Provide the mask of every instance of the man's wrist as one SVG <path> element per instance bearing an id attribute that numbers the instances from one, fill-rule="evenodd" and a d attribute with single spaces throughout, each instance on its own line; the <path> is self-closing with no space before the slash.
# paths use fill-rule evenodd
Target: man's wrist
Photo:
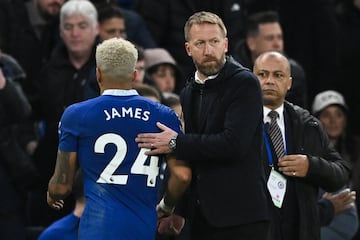
<path id="1" fill-rule="evenodd" d="M 177 134 L 171 138 L 168 144 L 171 151 L 174 152 L 176 150 L 177 144 L 177 140 L 178 134 Z"/>
<path id="2" fill-rule="evenodd" d="M 172 207 L 167 205 L 166 204 L 164 200 L 164 199 L 163 197 L 158 205 L 159 208 L 164 212 L 170 215 L 171 214 L 174 212 L 175 208 L 176 207 Z"/>

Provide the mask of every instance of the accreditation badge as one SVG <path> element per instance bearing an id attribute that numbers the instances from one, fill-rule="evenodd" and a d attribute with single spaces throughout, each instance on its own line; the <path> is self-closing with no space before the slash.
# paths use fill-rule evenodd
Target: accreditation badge
<path id="1" fill-rule="evenodd" d="M 286 178 L 281 174 L 272 168 L 269 178 L 267 182 L 267 187 L 270 193 L 273 202 L 276 207 L 281 208 L 282 206 L 286 190 L 286 186 L 287 182 Z"/>

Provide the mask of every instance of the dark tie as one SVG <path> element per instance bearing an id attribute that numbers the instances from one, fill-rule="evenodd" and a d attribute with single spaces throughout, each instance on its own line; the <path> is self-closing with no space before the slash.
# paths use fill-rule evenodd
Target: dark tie
<path id="1" fill-rule="evenodd" d="M 274 148 L 277 158 L 279 159 L 283 156 L 285 155 L 285 151 L 284 146 L 283 139 L 280 128 L 279 127 L 277 123 L 277 119 L 279 116 L 279 114 L 275 111 L 270 111 L 268 115 L 270 117 L 271 121 L 269 125 L 267 130 Z"/>

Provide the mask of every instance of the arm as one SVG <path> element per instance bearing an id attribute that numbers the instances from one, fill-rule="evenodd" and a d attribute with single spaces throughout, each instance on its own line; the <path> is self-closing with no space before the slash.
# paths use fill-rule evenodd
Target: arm
<path id="1" fill-rule="evenodd" d="M 58 149 L 56 164 L 54 173 L 49 182 L 48 187 L 47 201 L 48 205 L 56 209 L 59 209 L 58 205 L 60 205 L 58 201 L 62 200 L 68 196 L 72 190 L 72 187 L 77 166 L 77 152 L 65 152 Z"/>
<path id="2" fill-rule="evenodd" d="M 225 79 L 227 86 L 219 89 L 219 96 L 223 101 L 214 103 L 215 107 L 211 113 L 212 117 L 209 116 L 207 126 L 211 126 L 211 129 L 206 129 L 203 134 L 192 133 L 191 129 L 186 129 L 186 135 L 178 135 L 176 149 L 175 153 L 177 158 L 190 162 L 195 161 L 207 161 L 211 160 L 216 161 L 238 161 L 239 157 L 234 156 L 247 156 L 251 151 L 260 152 L 260 148 L 257 149 L 253 148 L 259 146 L 256 141 L 261 137 L 262 129 L 262 111 L 263 113 L 262 98 L 259 83 L 253 74 L 247 71 L 242 71 L 241 74 L 235 75 L 230 79 Z M 152 155 L 170 152 L 169 143 L 170 140 L 176 133 L 163 125 L 157 124 L 162 131 L 161 133 L 155 133 L 139 134 L 135 141 L 139 143 L 139 147 L 152 148 L 152 150 L 146 153 Z M 185 103 L 182 108 L 185 109 L 190 103 Z M 188 120 L 185 115 L 185 127 Z"/>
<path id="3" fill-rule="evenodd" d="M 343 160 L 339 154 L 334 148 L 321 124 L 317 119 L 314 118 L 306 124 L 304 129 L 301 129 L 304 135 L 304 141 L 301 152 L 304 154 L 292 154 L 285 156 L 279 160 L 279 170 L 288 176 L 297 177 L 301 177 L 315 185 L 319 186 L 326 191 L 331 192 L 336 191 L 349 182 L 350 166 L 345 160 Z"/>
<path id="4" fill-rule="evenodd" d="M 172 155 L 168 155 L 167 164 L 170 172 L 170 176 L 168 181 L 167 188 L 163 197 L 157 208 L 158 212 L 158 216 L 161 217 L 169 215 L 173 213 L 176 204 L 183 194 L 187 188 L 191 181 L 192 174 L 191 170 L 183 161 L 177 160 Z"/>

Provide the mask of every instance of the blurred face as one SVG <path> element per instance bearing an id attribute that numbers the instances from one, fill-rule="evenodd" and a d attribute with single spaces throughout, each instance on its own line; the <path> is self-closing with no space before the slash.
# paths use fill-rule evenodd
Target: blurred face
<path id="1" fill-rule="evenodd" d="M 79 15 L 71 15 L 73 16 L 66 17 L 62 25 L 61 32 L 61 36 L 70 54 L 77 55 L 84 55 L 84 54 L 88 55 L 92 50 L 98 30 L 97 27 L 94 27 L 91 21 L 87 18 L 83 16 Z"/>
<path id="2" fill-rule="evenodd" d="M 344 131 L 346 127 L 346 124 L 347 120 L 346 115 L 342 108 L 336 105 L 330 105 L 320 112 L 319 117 L 319 119 L 322 123 L 326 132 L 331 139 L 335 139 L 339 138 Z"/>
<path id="3" fill-rule="evenodd" d="M 145 97 L 152 100 L 152 101 L 159 102 L 160 102 L 160 98 L 159 100 L 157 97 L 149 95 L 148 96 L 144 95 L 143 96 Z"/>
<path id="4" fill-rule="evenodd" d="M 190 29 L 188 42 L 185 43 L 185 48 L 189 56 L 191 56 L 198 71 L 198 77 L 203 80 L 209 76 L 217 74 L 223 66 L 225 62 L 225 55 L 227 51 L 228 47 L 228 39 L 223 35 L 219 26 L 215 24 L 206 24 L 194 24 Z"/>
<path id="5" fill-rule="evenodd" d="M 139 62 L 138 60 L 135 66 L 135 68 L 137 72 L 136 78 L 135 78 L 132 83 L 134 87 L 135 86 L 142 84 L 144 79 L 145 73 L 145 62 L 144 60 L 140 60 Z"/>
<path id="6" fill-rule="evenodd" d="M 260 24 L 259 27 L 259 34 L 254 37 L 248 37 L 247 39 L 247 43 L 252 54 L 254 58 L 254 59 L 261 54 L 268 51 L 277 51 L 282 53 L 283 51 L 283 37 L 281 28 L 279 24 L 280 23 L 268 23 L 264 24 Z"/>
<path id="7" fill-rule="evenodd" d="M 126 37 L 125 23 L 124 19 L 116 17 L 103 21 L 100 25 L 99 23 L 99 35 L 101 39 L 101 40 L 105 40 L 116 37 L 117 38 L 121 38 L 126 39 L 127 35 Z"/>
<path id="8" fill-rule="evenodd" d="M 175 74 L 174 68 L 168 65 L 162 65 L 158 67 L 158 68 L 151 76 L 152 80 L 154 81 L 158 88 L 161 92 L 173 92 L 175 88 L 175 81 L 176 83 Z"/>
<path id="9" fill-rule="evenodd" d="M 284 101 L 286 93 L 290 89 L 292 81 L 290 74 L 290 68 L 287 59 L 279 54 L 275 56 L 271 55 L 261 56 L 256 60 L 254 67 L 254 73 L 259 79 L 263 95 L 264 105 L 272 109 L 279 107 Z"/>
<path id="10" fill-rule="evenodd" d="M 36 3 L 37 6 L 40 11 L 41 15 L 46 19 L 57 18 L 59 15 L 61 6 L 64 4 L 65 0 L 37 0 Z"/>

